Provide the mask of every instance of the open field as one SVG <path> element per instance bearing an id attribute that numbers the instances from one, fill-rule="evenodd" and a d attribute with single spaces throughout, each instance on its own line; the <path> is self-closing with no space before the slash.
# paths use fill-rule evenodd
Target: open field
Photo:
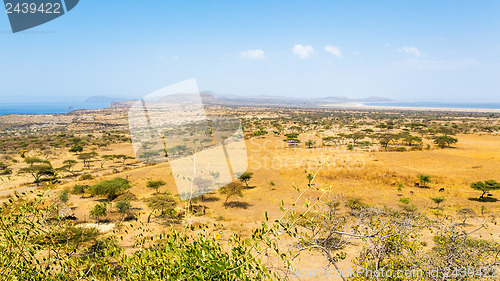
<path id="1" fill-rule="evenodd" d="M 484 220 L 495 220 L 500 210 L 500 191 L 491 190 L 481 199 L 481 192 L 470 187 L 475 182 L 500 179 L 500 115 L 496 113 L 468 112 L 340 110 L 326 109 L 256 108 L 213 107 L 208 110 L 210 115 L 239 117 L 244 127 L 250 177 L 247 187 L 244 183 L 242 197 L 235 196 L 226 201 L 225 195 L 215 191 L 194 200 L 189 204 L 178 200 L 174 177 L 167 158 L 163 163 L 144 163 L 136 160 L 127 126 L 126 107 L 77 112 L 53 116 L 0 116 L 0 144 L 2 151 L 0 160 L 5 166 L 0 177 L 0 196 L 5 203 L 12 197 L 14 191 L 45 191 L 48 197 L 44 204 L 49 206 L 61 201 L 70 208 L 72 214 L 62 221 L 64 225 L 98 224 L 89 226 L 101 228 L 101 237 L 119 237 L 117 243 L 129 254 L 137 251 L 137 238 L 144 234 L 168 232 L 172 227 L 184 232 L 186 225 L 207 225 L 210 235 L 220 235 L 223 242 L 233 233 L 245 238 L 251 236 L 253 230 L 259 228 L 266 212 L 271 222 L 283 217 L 284 210 L 295 209 L 299 214 L 307 211 L 302 205 L 308 201 L 321 206 L 332 198 L 342 198 L 343 202 L 360 202 L 361 206 L 372 206 L 405 214 L 420 214 L 434 224 L 439 220 L 466 221 L 461 228 L 471 231 L 480 228 L 469 237 L 476 239 L 483 238 L 494 243 L 500 243 L 500 227 L 491 222 L 488 229 L 482 228 Z M 352 262 L 370 245 L 354 239 L 331 253 L 345 252 L 346 256 L 335 264 L 345 270 L 350 270 Z M 291 264 L 297 268 L 320 269 L 331 264 L 320 251 L 311 250 L 303 253 Z M 117 177 L 126 179 L 131 186 L 112 197 L 94 193 L 92 187 Z M 163 209 L 154 209 L 148 199 L 167 195 L 166 190 L 171 194 L 176 206 L 169 206 L 172 212 L 165 213 Z M 424 251 L 431 252 L 435 246 L 435 233 L 426 228 L 420 230 L 420 242 Z M 52 173 L 41 174 L 38 179 L 26 168 L 49 165 Z M 91 214 L 96 205 L 109 202 L 106 214 L 96 216 Z M 295 239 L 284 237 L 277 244 L 284 249 L 293 248 Z M 153 180 L 161 180 L 166 184 L 159 186 L 159 193 L 146 185 Z M 119 201 L 130 201 L 130 208 L 121 213 L 117 207 Z M 73 192 L 75 184 L 86 186 L 82 194 Z M 357 209 L 346 203 L 345 215 L 353 213 Z M 443 197 L 443 202 L 438 204 L 429 198 Z M 65 200 L 59 195 L 65 190 L 70 192 Z M 294 186 L 307 191 L 301 196 Z M 269 264 L 277 263 L 278 258 L 270 258 Z M 463 210 L 468 210 L 465 219 L 460 215 Z M 79 145 L 82 151 L 69 151 Z M 419 179 L 419 175 L 427 176 L 428 180 Z M 31 165 L 27 159 L 36 159 Z"/>

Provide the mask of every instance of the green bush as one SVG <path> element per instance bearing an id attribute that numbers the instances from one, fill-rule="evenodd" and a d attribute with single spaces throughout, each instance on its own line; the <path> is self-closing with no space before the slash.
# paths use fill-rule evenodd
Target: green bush
<path id="1" fill-rule="evenodd" d="M 411 200 L 408 196 L 407 198 L 401 198 L 400 197 L 399 202 L 405 204 L 409 204 Z"/>
<path id="2" fill-rule="evenodd" d="M 99 183 L 91 187 L 90 190 L 91 194 L 99 196 L 102 195 L 106 195 L 109 200 L 113 200 L 121 193 L 131 187 L 130 183 L 128 180 L 121 178 L 117 177 L 110 180 L 106 180 Z"/>
<path id="3" fill-rule="evenodd" d="M 81 181 L 85 180 L 89 180 L 93 179 L 93 176 L 90 174 L 82 174 L 84 175 L 80 176 L 79 180 Z"/>
<path id="4" fill-rule="evenodd" d="M 66 227 L 59 227 L 51 228 L 50 232 L 49 232 L 44 235 L 39 236 L 32 240 L 32 242 L 37 244 L 44 245 L 59 245 L 67 243 L 79 243 L 91 241 L 99 235 L 99 231 L 95 228 L 88 228 L 73 226 Z"/>
<path id="5" fill-rule="evenodd" d="M 69 200 L 69 191 L 67 190 L 63 190 L 59 193 L 59 197 L 58 195 L 59 200 L 65 203 Z"/>
<path id="6" fill-rule="evenodd" d="M 70 193 L 75 194 L 84 194 L 86 190 L 88 187 L 88 185 L 75 185 L 74 187 L 73 185 L 72 192 Z"/>

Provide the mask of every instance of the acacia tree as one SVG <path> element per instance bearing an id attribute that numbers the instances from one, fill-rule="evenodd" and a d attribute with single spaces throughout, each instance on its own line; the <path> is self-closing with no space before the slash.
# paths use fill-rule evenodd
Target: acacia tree
<path id="1" fill-rule="evenodd" d="M 471 188 L 475 189 L 483 192 L 479 198 L 480 200 L 484 200 L 484 195 L 492 190 L 500 190 L 500 183 L 499 183 L 494 180 L 486 180 L 488 181 L 480 182 L 482 181 L 471 183 Z"/>
<path id="2" fill-rule="evenodd" d="M 365 138 L 365 134 L 361 133 L 357 132 L 359 133 L 356 133 L 348 134 L 347 137 L 348 138 L 352 139 L 352 145 L 355 147 L 358 141 L 361 139 Z"/>
<path id="3" fill-rule="evenodd" d="M 158 194 L 158 189 L 166 184 L 164 181 L 160 180 L 156 180 L 154 181 L 148 181 L 146 186 L 151 189 L 155 189 L 157 194 Z"/>
<path id="4" fill-rule="evenodd" d="M 305 144 L 307 147 L 308 148 L 314 148 L 315 142 L 314 140 L 307 140 L 305 143 Z"/>
<path id="5" fill-rule="evenodd" d="M 439 136 L 434 139 L 434 143 L 440 147 L 441 148 L 445 148 L 446 146 L 451 147 L 451 145 L 458 142 L 458 139 L 453 137 L 447 136 Z"/>
<path id="6" fill-rule="evenodd" d="M 421 183 L 422 183 L 424 188 L 428 187 L 426 185 L 426 184 L 431 182 L 431 177 L 428 175 L 423 174 L 419 174 L 418 177 L 418 178 L 420 182 Z"/>
<path id="7" fill-rule="evenodd" d="M 239 178 L 240 181 L 244 183 L 245 183 L 245 184 L 247 188 L 249 187 L 248 183 L 249 181 L 253 176 L 253 172 L 244 172 Z"/>
<path id="8" fill-rule="evenodd" d="M 93 207 L 93 208 L 89 213 L 90 217 L 96 218 L 97 222 L 100 222 L 100 218 L 106 215 L 107 213 L 107 207 L 106 203 L 101 203 L 103 204 L 98 204 Z"/>
<path id="9" fill-rule="evenodd" d="M 64 160 L 63 162 L 63 166 L 56 168 L 56 171 L 65 171 L 71 173 L 72 176 L 75 176 L 76 174 L 73 169 L 73 168 L 78 162 L 75 160 L 70 159 L 68 160 Z"/>
<path id="10" fill-rule="evenodd" d="M 157 151 L 148 151 L 143 153 L 138 157 L 145 160 L 146 164 L 150 162 L 152 158 L 153 158 L 160 155 L 161 154 Z"/>
<path id="11" fill-rule="evenodd" d="M 430 199 L 435 203 L 437 204 L 436 209 L 439 208 L 440 203 L 441 203 L 446 200 L 445 199 L 444 197 L 431 197 Z"/>
<path id="12" fill-rule="evenodd" d="M 160 216 L 169 216 L 173 215 L 174 211 L 174 208 L 176 204 L 175 200 L 171 194 L 167 193 L 165 194 L 159 195 L 155 195 L 151 197 L 146 199 L 146 202 L 149 208 L 152 210 L 148 217 L 147 223 L 148 222 L 149 223 L 152 215 L 157 211 L 160 211 Z"/>
<path id="13" fill-rule="evenodd" d="M 389 133 L 385 133 L 383 134 L 379 134 L 375 136 L 384 149 L 387 149 L 389 144 L 391 141 L 393 142 L 399 138 L 399 135 Z"/>
<path id="14" fill-rule="evenodd" d="M 102 155 L 101 157 L 102 159 L 100 163 L 100 166 L 102 169 L 105 163 L 106 162 L 110 160 L 114 159 L 114 155 Z"/>
<path id="15" fill-rule="evenodd" d="M 51 177 L 55 176 L 55 172 L 52 166 L 49 161 L 43 160 L 44 161 L 40 160 L 41 161 L 34 161 L 36 162 L 29 161 L 30 165 L 29 167 L 21 168 L 18 172 L 18 174 L 29 174 L 34 178 L 34 182 L 38 185 L 42 177 L 48 176 L 46 177 Z"/>
<path id="16" fill-rule="evenodd" d="M 402 135 L 403 140 L 405 141 L 408 146 L 413 146 L 411 145 L 415 142 L 419 143 L 423 141 L 422 140 L 420 137 L 411 135 L 412 134 L 406 134 Z"/>
<path id="17" fill-rule="evenodd" d="M 106 195 L 109 201 L 117 197 L 117 195 L 130 188 L 131 186 L 129 180 L 117 177 L 110 180 L 106 180 L 99 183 L 91 187 L 90 190 L 92 195 Z"/>
<path id="18" fill-rule="evenodd" d="M 79 154 L 78 159 L 82 160 L 85 168 L 90 169 L 91 165 L 91 164 L 94 160 L 94 158 L 98 155 L 97 152 L 93 151 L 91 152 Z"/>
<path id="19" fill-rule="evenodd" d="M 222 204 L 226 207 L 229 200 L 229 199 L 236 196 L 243 197 L 243 186 L 238 182 L 233 182 L 219 189 L 219 192 L 226 197 L 224 203 Z"/>
<path id="20" fill-rule="evenodd" d="M 118 211 L 121 215 L 121 220 L 123 220 L 124 216 L 128 213 L 131 207 L 131 205 L 129 201 L 120 201 L 115 204 L 117 205 L 115 205 L 118 210 Z"/>
<path id="21" fill-rule="evenodd" d="M 83 147 L 79 145 L 74 145 L 76 146 L 72 146 L 69 150 L 69 152 L 74 152 L 75 154 L 79 154 L 78 153 L 83 151 Z"/>

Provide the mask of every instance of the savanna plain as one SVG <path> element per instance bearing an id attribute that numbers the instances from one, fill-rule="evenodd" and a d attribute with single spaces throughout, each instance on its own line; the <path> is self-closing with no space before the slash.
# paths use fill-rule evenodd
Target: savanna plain
<path id="1" fill-rule="evenodd" d="M 183 130 L 175 132 L 179 143 L 165 149 L 164 161 L 148 161 L 156 156 L 144 151 L 140 162 L 134 152 L 128 127 L 128 103 L 114 103 L 107 109 L 75 111 L 67 114 L 49 115 L 0 115 L 0 275 L 3 280 L 339 280 L 490 280 L 499 276 L 500 229 L 496 222 L 500 209 L 500 117 L 498 112 L 451 111 L 441 110 L 254 107 L 209 105 L 205 110 L 209 116 L 234 116 L 242 122 L 249 169 L 228 185 L 189 200 L 180 200 L 168 159 L 180 153 L 187 154 L 212 147 L 210 130 L 199 136 Z M 195 185 L 209 190 L 221 175 L 215 172 L 192 180 Z"/>

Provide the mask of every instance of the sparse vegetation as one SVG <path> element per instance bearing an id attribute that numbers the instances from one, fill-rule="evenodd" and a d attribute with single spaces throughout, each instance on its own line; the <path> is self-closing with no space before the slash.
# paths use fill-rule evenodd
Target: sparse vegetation
<path id="1" fill-rule="evenodd" d="M 243 187 L 240 183 L 236 182 L 233 182 L 219 189 L 220 193 L 225 196 L 224 205 L 227 206 L 229 199 L 230 199 L 237 196 L 239 197 L 243 197 Z"/>
<path id="2" fill-rule="evenodd" d="M 146 186 L 151 189 L 155 189 L 156 193 L 158 193 L 158 189 L 166 184 L 164 181 L 160 180 L 156 180 L 154 181 L 148 181 Z"/>
<path id="3" fill-rule="evenodd" d="M 480 200 L 484 200 L 484 195 L 485 195 L 491 191 L 494 190 L 500 190 L 500 183 L 499 183 L 494 180 L 486 180 L 488 181 L 480 182 L 475 182 L 471 184 L 471 188 L 478 190 L 482 192 L 481 196 L 479 198 Z"/>

